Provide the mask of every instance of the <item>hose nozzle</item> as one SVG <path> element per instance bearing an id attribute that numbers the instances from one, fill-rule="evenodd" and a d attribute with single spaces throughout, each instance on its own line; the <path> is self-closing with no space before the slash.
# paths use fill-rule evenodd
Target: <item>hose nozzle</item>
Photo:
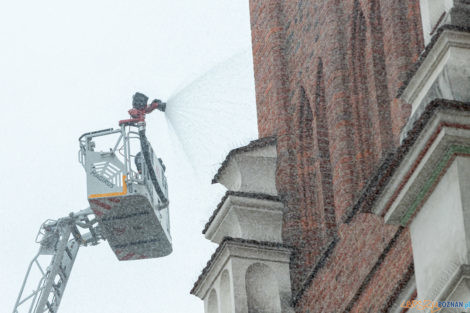
<path id="1" fill-rule="evenodd" d="M 151 104 L 150 106 L 159 110 L 163 112 L 165 112 L 166 108 L 166 103 L 158 99 L 154 99 Z"/>
<path id="2" fill-rule="evenodd" d="M 163 112 L 167 111 L 166 110 L 166 105 L 168 105 L 164 102 L 162 102 L 158 105 L 157 109 Z"/>

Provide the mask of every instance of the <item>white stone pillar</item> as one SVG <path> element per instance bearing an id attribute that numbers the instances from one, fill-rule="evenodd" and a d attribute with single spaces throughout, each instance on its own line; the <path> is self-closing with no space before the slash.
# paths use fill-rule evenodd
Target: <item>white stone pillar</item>
<path id="1" fill-rule="evenodd" d="M 402 131 L 402 140 L 406 137 L 415 120 L 419 119 L 422 113 L 431 101 L 438 99 L 454 100 L 464 102 L 470 102 L 470 32 L 452 29 L 445 29 L 433 44 L 427 48 L 423 58 L 419 62 L 416 70 L 404 89 L 401 96 L 404 101 L 411 104 L 412 110 L 409 122 Z M 470 23 L 470 11 L 468 11 L 467 19 Z"/>
<path id="2" fill-rule="evenodd" d="M 401 150 L 402 156 L 398 157 L 400 163 L 376 202 L 373 210 L 384 217 L 387 223 L 398 224 L 409 228 L 411 235 L 418 300 L 431 300 L 440 301 L 447 300 L 470 301 L 469 277 L 470 251 L 470 113 L 469 105 L 470 99 L 470 0 L 420 0 L 421 14 L 426 47 L 400 97 L 413 106 L 410 118 L 401 133 Z"/>
<path id="3" fill-rule="evenodd" d="M 426 120 L 422 120 L 421 129 L 414 129 L 416 136 L 375 205 L 375 213 L 384 216 L 386 223 L 397 224 L 409 228 L 411 235 L 418 300 L 449 301 L 470 301 L 470 209 L 470 109 L 468 104 L 443 101 L 441 108 L 437 107 L 434 111 L 426 112 L 431 116 Z M 469 312 L 459 308 L 459 312 Z"/>
<path id="4" fill-rule="evenodd" d="M 215 307 L 215 295 L 217 295 L 219 313 L 292 313 L 289 263 L 291 250 L 282 243 L 282 221 L 284 205 L 277 196 L 275 185 L 276 157 L 276 147 L 274 139 L 261 139 L 246 146 L 231 151 L 213 180 L 221 183 L 229 189 L 207 224 L 203 232 L 207 239 L 220 245 L 190 292 L 205 301 L 205 313 L 213 313 L 209 310 Z"/>

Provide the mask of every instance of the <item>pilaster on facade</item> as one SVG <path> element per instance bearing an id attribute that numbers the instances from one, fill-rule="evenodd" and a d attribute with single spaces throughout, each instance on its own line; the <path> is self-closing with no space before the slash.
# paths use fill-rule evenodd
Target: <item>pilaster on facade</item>
<path id="1" fill-rule="evenodd" d="M 450 301 L 467 301 L 470 297 L 469 281 L 470 255 L 470 180 L 470 34 L 463 28 L 462 13 L 467 13 L 466 23 L 470 21 L 469 3 L 464 1 L 439 1 L 421 0 L 423 26 L 425 38 L 430 27 L 440 28 L 424 52 L 417 68 L 402 94 L 403 100 L 412 104 L 412 112 L 408 122 L 403 130 L 401 139 L 403 156 L 374 206 L 375 213 L 384 217 L 386 223 L 409 227 L 412 243 L 417 295 L 419 300 Z"/>
<path id="2" fill-rule="evenodd" d="M 231 151 L 212 181 L 225 185 L 228 190 L 206 225 L 203 231 L 207 239 L 220 244 L 190 292 L 203 300 L 206 313 L 222 313 L 293 312 L 290 306 L 291 294 L 289 265 L 291 249 L 282 243 L 282 218 L 284 206 L 277 195 L 275 184 L 276 158 L 276 142 L 274 138 L 266 138 L 251 142 L 249 145 Z"/>
<path id="3" fill-rule="evenodd" d="M 430 102 L 435 99 L 457 100 L 463 102 L 470 102 L 470 60 L 469 56 L 470 50 L 470 2 L 458 0 L 421 0 L 424 35 L 428 32 L 426 30 L 434 21 L 436 16 L 441 15 L 441 22 L 435 25 L 436 29 L 431 40 L 427 41 L 428 44 L 419 61 L 412 76 L 401 94 L 401 98 L 412 106 L 410 120 L 401 133 L 402 142 L 413 125 L 413 121 L 417 120 Z"/>
<path id="4" fill-rule="evenodd" d="M 468 301 L 470 294 L 460 288 L 466 288 L 465 268 L 470 264 L 470 199 L 470 129 L 470 104 L 451 102 L 442 102 L 431 114 L 420 134 L 398 167 L 375 206 L 375 213 L 384 216 L 386 223 L 409 226 L 411 235 L 416 282 L 419 299 L 436 300 L 451 300 Z M 457 295 L 464 293 L 464 298 Z"/>

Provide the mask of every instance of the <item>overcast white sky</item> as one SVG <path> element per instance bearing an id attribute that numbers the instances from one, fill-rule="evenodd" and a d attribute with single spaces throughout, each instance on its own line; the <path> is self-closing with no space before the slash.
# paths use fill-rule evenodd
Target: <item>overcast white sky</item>
<path id="1" fill-rule="evenodd" d="M 203 312 L 203 303 L 188 292 L 216 246 L 203 238 L 201 230 L 220 198 L 223 188 L 208 185 L 210 176 L 227 151 L 257 136 L 251 57 L 248 0 L 94 0 L 71 1 L 61 0 L 0 1 L 0 103 L 2 111 L 0 179 L 0 248 L 0 306 L 2 312 L 11 312 L 28 264 L 39 247 L 33 241 L 43 220 L 58 218 L 87 207 L 84 171 L 77 161 L 78 137 L 84 132 L 117 126 L 117 121 L 126 117 L 132 94 L 137 91 L 145 92 L 151 99 L 158 97 L 165 101 L 169 99 L 171 127 L 159 111 L 148 118 L 148 134 L 155 149 L 167 163 L 170 194 L 170 208 L 174 253 L 166 258 L 119 263 L 106 243 L 80 249 L 60 310 L 69 313 Z M 182 150 L 187 152 L 190 164 L 184 162 Z"/>

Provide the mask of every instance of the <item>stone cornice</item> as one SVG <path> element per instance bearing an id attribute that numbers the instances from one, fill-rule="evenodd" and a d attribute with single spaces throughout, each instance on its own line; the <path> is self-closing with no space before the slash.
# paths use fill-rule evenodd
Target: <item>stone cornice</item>
<path id="1" fill-rule="evenodd" d="M 444 104 L 455 104 L 453 109 L 451 105 L 445 109 L 437 110 L 430 116 L 411 146 L 407 148 L 408 152 L 403 157 L 374 206 L 374 213 L 384 216 L 386 222 L 394 224 L 407 225 L 411 218 L 417 211 L 433 189 L 448 166 L 456 155 L 466 155 L 470 153 L 470 104 L 463 103 L 440 101 Z"/>
<path id="2" fill-rule="evenodd" d="M 411 67 L 407 74 L 403 84 L 398 90 L 396 97 L 401 98 L 405 90 L 408 86 L 415 75 L 439 39 L 443 32 L 447 30 L 463 32 L 470 33 L 470 28 L 458 26 L 450 25 L 444 25 L 439 28 L 436 32 L 431 41 L 425 48 L 419 57 L 419 58 Z"/>
<path id="3" fill-rule="evenodd" d="M 470 33 L 448 29 L 444 29 L 442 31 L 423 60 L 410 80 L 401 97 L 406 102 L 412 104 L 412 114 L 419 109 L 421 103 L 432 90 L 432 85 L 443 70 L 449 60 L 447 60 L 449 51 L 453 48 L 462 48 L 470 50 Z"/>
<path id="4" fill-rule="evenodd" d="M 248 145 L 231 150 L 227 155 L 214 177 L 211 183 L 219 183 L 219 180 L 222 174 L 228 166 L 231 159 L 238 154 L 245 152 L 248 152 L 271 145 L 276 144 L 277 138 L 272 136 L 270 137 L 266 137 L 251 141 Z"/>
<path id="5" fill-rule="evenodd" d="M 262 197 L 258 197 L 230 195 L 224 199 L 224 201 L 208 226 L 205 233 L 205 237 L 215 243 L 220 243 L 223 238 L 227 236 L 232 237 L 238 237 L 251 240 L 282 242 L 282 221 L 284 205 L 282 202 L 276 201 Z"/>
<path id="6" fill-rule="evenodd" d="M 249 198 L 269 201 L 276 202 L 280 202 L 281 200 L 279 196 L 275 196 L 266 194 L 258 193 L 251 193 L 231 191 L 227 191 L 226 193 L 212 214 L 205 226 L 202 232 L 202 234 L 206 234 L 206 233 L 209 229 L 223 207 L 226 201 L 230 196 L 235 197 L 244 197 Z"/>
<path id="7" fill-rule="evenodd" d="M 386 211 L 383 207 L 377 208 L 377 202 L 382 198 L 385 193 L 390 192 L 390 182 L 404 162 L 409 159 L 410 151 L 413 150 L 417 142 L 421 140 L 423 132 L 425 131 L 438 112 L 453 112 L 457 115 L 465 114 L 466 115 L 470 114 L 470 103 L 440 99 L 436 99 L 427 105 L 425 110 L 417 119 L 409 121 L 409 130 L 398 148 L 387 156 L 365 187 L 356 201 L 346 212 L 344 216 L 342 217 L 345 223 L 349 223 L 355 217 L 358 212 L 363 212 L 367 213 L 376 212 L 382 212 Z"/>

